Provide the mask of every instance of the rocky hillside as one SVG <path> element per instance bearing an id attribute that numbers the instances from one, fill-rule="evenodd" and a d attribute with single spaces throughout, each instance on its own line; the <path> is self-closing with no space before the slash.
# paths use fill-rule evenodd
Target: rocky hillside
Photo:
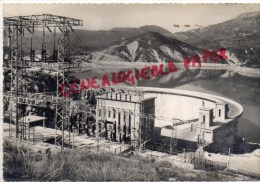
<path id="1" fill-rule="evenodd" d="M 126 39 L 135 37 L 140 35 L 151 31 L 153 32 L 157 32 L 163 35 L 168 36 L 172 36 L 172 33 L 167 30 L 162 28 L 158 26 L 150 25 L 146 25 L 148 26 L 144 26 L 137 28 L 116 28 L 109 30 L 89 31 L 91 30 L 75 30 L 75 33 L 72 34 L 72 45 L 74 45 L 78 47 L 89 49 L 90 51 L 95 50 L 100 50 L 108 47 L 113 45 Z"/>
<path id="2" fill-rule="evenodd" d="M 176 62 L 182 62 L 185 56 L 194 56 L 197 52 L 199 53 L 203 52 L 201 50 L 187 44 L 176 39 L 168 37 L 156 32 L 148 32 L 133 38 L 129 38 L 115 45 L 101 51 L 94 52 L 88 56 L 88 59 L 94 61 L 112 61 L 135 62 L 161 62 L 168 61 L 172 60 Z"/>
<path id="3" fill-rule="evenodd" d="M 190 44 L 196 47 L 203 49 L 219 49 L 221 46 L 232 52 L 237 59 L 246 66 L 260 68 L 260 62 L 259 58 L 260 54 L 260 12 L 256 12 L 252 13 L 245 13 L 235 18 L 219 24 L 213 25 L 200 29 L 191 30 L 186 32 L 181 32 L 173 34 L 175 38 Z"/>
<path id="4" fill-rule="evenodd" d="M 260 12 L 256 12 L 254 13 L 245 13 L 235 18 L 219 24 L 211 25 L 207 27 L 173 34 L 164 28 L 152 25 L 143 26 L 138 28 L 116 28 L 109 30 L 76 30 L 70 34 L 72 44 L 71 49 L 72 55 L 77 55 L 87 61 L 100 60 L 111 61 L 109 60 L 133 62 L 139 61 L 150 62 L 159 62 L 172 59 L 176 61 L 182 60 L 183 56 L 189 56 L 200 50 L 209 49 L 217 50 L 224 46 L 228 51 L 227 55 L 230 59 L 229 64 L 245 65 L 244 66 L 260 68 L 260 43 Z M 35 30 L 34 38 L 32 44 L 36 52 L 39 57 L 43 38 L 40 30 Z M 45 37 L 44 41 L 47 48 L 47 56 L 52 56 L 54 46 L 52 34 L 45 29 Z M 29 54 L 31 43 L 29 36 L 29 32 L 25 31 L 24 51 L 25 56 Z M 5 41 L 3 45 L 7 45 Z"/>
<path id="5" fill-rule="evenodd" d="M 116 28 L 109 30 L 79 30 L 75 29 L 74 32 L 70 33 L 71 44 L 72 42 L 71 49 L 73 55 L 85 55 L 91 52 L 103 49 L 109 47 L 118 43 L 126 39 L 135 37 L 140 35 L 151 31 L 159 33 L 166 36 L 172 36 L 172 33 L 165 29 L 158 26 L 152 25 L 143 26 L 138 28 L 127 28 L 129 27 L 121 28 Z M 31 36 L 33 37 L 32 46 L 38 53 L 42 48 L 43 34 L 40 29 L 36 29 L 33 36 L 25 29 L 24 48 L 24 52 L 27 56 L 31 47 Z M 45 31 L 45 36 L 44 41 L 47 48 L 47 56 L 51 56 L 53 52 L 54 44 L 53 38 L 53 34 L 46 30 Z M 6 38 L 2 44 L 7 45 Z M 59 33 L 58 29 L 56 33 Z M 57 41 L 56 44 L 57 46 Z"/>

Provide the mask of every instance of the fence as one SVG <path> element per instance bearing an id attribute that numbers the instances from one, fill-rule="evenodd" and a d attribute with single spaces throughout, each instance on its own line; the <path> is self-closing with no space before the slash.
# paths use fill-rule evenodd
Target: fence
<path id="1" fill-rule="evenodd" d="M 194 168 L 197 169 L 199 169 L 207 171 L 223 170 L 226 169 L 228 167 L 227 164 L 228 163 L 222 162 L 213 161 L 206 159 L 205 159 L 201 157 L 194 157 L 192 161 L 190 161 L 194 164 Z"/>

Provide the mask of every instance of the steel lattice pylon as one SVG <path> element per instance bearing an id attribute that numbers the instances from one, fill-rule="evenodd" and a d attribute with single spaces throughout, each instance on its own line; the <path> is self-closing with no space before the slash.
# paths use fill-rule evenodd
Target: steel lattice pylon
<path id="1" fill-rule="evenodd" d="M 83 26 L 83 20 L 47 14 L 42 15 L 21 16 L 13 17 L 4 17 L 4 28 L 8 35 L 7 58 L 4 56 L 4 66 L 9 67 L 11 71 L 10 82 L 10 86 L 9 90 L 5 88 L 4 100 L 10 103 L 14 103 L 14 108 L 11 110 L 10 119 L 15 121 L 16 129 L 16 138 L 24 139 L 24 132 L 23 121 L 21 121 L 22 115 L 21 108 L 22 104 L 33 105 L 40 107 L 51 107 L 47 104 L 49 103 L 56 106 L 56 129 L 57 133 L 56 140 L 56 144 L 61 146 L 62 150 L 65 143 L 69 145 L 71 144 L 70 139 L 70 114 L 69 110 L 70 102 L 70 98 L 65 98 L 59 99 L 64 96 L 58 91 L 62 84 L 68 81 L 68 73 L 70 69 L 70 42 L 69 31 L 73 31 L 72 26 Z M 58 36 L 58 51 L 57 62 L 53 63 L 53 61 L 50 63 L 52 68 L 57 72 L 56 96 L 52 97 L 45 97 L 44 99 L 27 96 L 27 89 L 23 88 L 23 75 L 24 77 L 26 67 L 38 67 L 49 68 L 49 63 L 45 61 L 42 56 L 41 62 L 34 62 L 34 60 L 27 61 L 23 60 L 23 43 L 24 31 L 26 30 L 33 35 L 35 28 L 43 28 L 43 33 L 46 27 L 54 36 L 54 40 Z M 56 34 L 56 28 L 59 28 L 61 34 Z M 54 34 L 51 30 L 52 26 L 54 29 Z M 44 41 L 45 32 L 43 38 L 43 45 Z M 44 97 L 46 95 L 40 94 Z"/>
<path id="2" fill-rule="evenodd" d="M 23 92 L 22 83 L 23 79 L 23 70 L 21 66 L 22 58 L 22 48 L 23 30 L 21 25 L 20 27 L 21 21 L 20 21 L 15 25 L 11 26 L 10 24 L 8 27 L 8 49 L 9 53 L 8 58 L 10 59 L 10 63 L 11 67 L 10 66 L 11 71 L 11 75 L 10 80 L 11 84 L 10 85 L 10 91 L 11 95 L 15 97 L 20 95 L 19 94 Z M 16 138 L 21 138 L 22 136 L 22 127 L 20 126 L 21 122 L 19 122 L 19 120 L 22 116 L 21 105 L 16 102 L 14 102 L 14 108 L 12 108 L 13 115 L 12 113 L 11 115 L 12 119 L 14 119 L 16 127 Z"/>
<path id="3" fill-rule="evenodd" d="M 144 101 L 143 103 L 144 98 L 144 94 L 145 93 L 141 92 L 136 93 L 138 94 L 138 98 L 139 106 L 140 107 L 139 110 L 140 116 L 141 114 L 139 125 L 139 138 L 138 136 L 139 143 L 138 141 L 139 145 L 139 148 L 142 149 L 145 147 L 143 145 L 146 138 L 146 132 L 144 132 L 145 127 L 146 125 L 144 120 L 144 116 L 143 118 L 142 115 L 144 112 Z"/>
<path id="4" fill-rule="evenodd" d="M 64 144 L 71 145 L 71 139 L 70 135 L 71 131 L 70 126 L 70 114 L 69 116 L 70 110 L 70 105 L 69 98 L 65 96 L 63 104 L 59 105 L 56 105 L 56 123 L 55 127 L 56 129 L 56 133 L 55 144 L 61 146 L 61 148 L 64 148 Z M 64 25 L 59 26 L 61 33 L 58 37 L 58 63 L 62 63 L 66 64 L 68 62 L 69 64 L 69 49 L 70 45 L 68 25 L 64 24 Z M 63 83 L 68 83 L 70 77 L 66 74 L 68 70 L 61 69 L 57 63 L 57 92 L 56 90 L 57 97 L 61 97 L 65 94 L 65 90 L 63 90 L 62 94 L 58 88 L 62 88 Z M 68 132 L 63 132 L 66 131 Z"/>

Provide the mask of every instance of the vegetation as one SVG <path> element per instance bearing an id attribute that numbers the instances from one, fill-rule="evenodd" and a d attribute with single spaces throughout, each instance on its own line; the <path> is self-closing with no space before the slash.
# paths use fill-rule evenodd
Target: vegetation
<path id="1" fill-rule="evenodd" d="M 65 180 L 74 181 L 148 181 L 167 180 L 171 179 L 176 180 L 232 180 L 245 179 L 217 172 L 209 172 L 187 169 L 178 167 L 167 161 L 161 161 L 157 162 L 154 160 L 138 156 L 133 156 L 130 158 L 121 157 L 110 154 L 105 154 L 99 155 L 91 153 L 85 150 L 71 150 L 60 152 L 55 154 L 35 153 L 32 152 L 27 148 L 23 146 L 19 146 L 9 141 L 4 141 L 4 174 L 5 180 L 10 181 L 18 180 L 57 181 Z"/>

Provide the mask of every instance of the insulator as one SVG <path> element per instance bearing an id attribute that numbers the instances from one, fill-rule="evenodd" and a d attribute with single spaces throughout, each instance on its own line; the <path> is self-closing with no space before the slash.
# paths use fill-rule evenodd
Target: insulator
<path id="1" fill-rule="evenodd" d="M 53 55 L 53 61 L 56 62 L 58 61 L 58 50 L 54 50 Z"/>
<path id="2" fill-rule="evenodd" d="M 47 62 L 46 50 L 44 48 L 41 52 L 42 60 L 42 62 Z"/>
<path id="3" fill-rule="evenodd" d="M 30 53 L 30 59 L 33 63 L 35 60 L 35 50 L 31 50 Z"/>
<path id="4" fill-rule="evenodd" d="M 24 51 L 22 50 L 19 51 L 20 59 L 22 60 L 24 56 Z"/>
<path id="5" fill-rule="evenodd" d="M 8 47 L 4 49 L 4 53 L 3 56 L 4 54 L 4 59 L 10 60 L 11 58 L 11 48 Z"/>

